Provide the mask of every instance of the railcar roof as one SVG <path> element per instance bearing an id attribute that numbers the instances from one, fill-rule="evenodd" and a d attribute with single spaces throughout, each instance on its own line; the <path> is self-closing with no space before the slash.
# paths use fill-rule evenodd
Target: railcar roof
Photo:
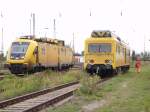
<path id="1" fill-rule="evenodd" d="M 39 42 L 48 43 L 62 46 L 65 46 L 65 42 L 62 40 L 55 39 L 46 37 L 37 37 L 36 35 L 36 37 L 32 35 L 24 35 L 26 36 L 22 36 L 17 39 L 19 39 L 23 41 L 27 41 L 32 42 L 32 41 Z"/>
<path id="2" fill-rule="evenodd" d="M 101 41 L 105 41 L 103 42 L 108 41 L 112 41 L 110 42 L 114 41 L 120 44 L 120 45 L 127 46 L 125 47 L 130 46 L 128 44 L 123 41 L 119 40 L 115 37 L 109 38 L 92 38 L 90 37 L 85 40 L 86 43 L 91 42 L 89 43 L 99 41 L 100 42 Z"/>
<path id="3" fill-rule="evenodd" d="M 91 37 L 85 40 L 88 40 L 86 41 L 92 40 L 99 39 L 97 40 L 101 39 L 110 40 L 108 39 L 113 40 L 114 40 L 122 44 L 129 45 L 123 41 L 122 41 L 120 37 L 113 33 L 111 32 L 113 31 L 107 30 L 93 30 L 91 34 Z"/>
<path id="4" fill-rule="evenodd" d="M 112 35 L 111 31 L 107 30 L 95 30 L 91 33 L 91 37 L 96 38 L 101 38 L 102 36 L 102 38 L 106 37 L 107 38 L 111 38 L 112 36 Z"/>

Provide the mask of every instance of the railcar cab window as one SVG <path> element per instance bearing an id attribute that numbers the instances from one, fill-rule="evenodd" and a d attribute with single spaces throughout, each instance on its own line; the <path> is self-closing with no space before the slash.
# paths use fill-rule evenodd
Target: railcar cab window
<path id="1" fill-rule="evenodd" d="M 24 58 L 25 55 L 28 47 L 29 46 L 29 42 L 13 42 L 11 48 L 11 58 L 14 59 L 19 59 Z"/>
<path id="2" fill-rule="evenodd" d="M 88 52 L 93 53 L 98 53 L 105 52 L 103 53 L 110 52 L 111 52 L 111 44 L 107 43 L 102 43 L 98 44 L 89 44 L 88 47 Z"/>

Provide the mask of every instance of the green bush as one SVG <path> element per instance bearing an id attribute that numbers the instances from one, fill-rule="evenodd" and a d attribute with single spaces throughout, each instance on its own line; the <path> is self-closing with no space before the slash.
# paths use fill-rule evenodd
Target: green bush
<path id="1" fill-rule="evenodd" d="M 96 75 L 94 76 L 90 76 L 86 75 L 81 81 L 81 85 L 80 90 L 83 94 L 95 94 L 96 93 L 98 89 L 98 85 L 96 84 L 100 81 L 100 77 Z"/>

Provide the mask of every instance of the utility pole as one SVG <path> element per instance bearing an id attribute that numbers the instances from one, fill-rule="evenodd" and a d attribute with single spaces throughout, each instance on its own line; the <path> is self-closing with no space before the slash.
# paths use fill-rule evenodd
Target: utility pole
<path id="1" fill-rule="evenodd" d="M 73 44 L 72 49 L 73 47 L 73 52 L 75 53 L 74 41 L 74 32 L 73 34 Z"/>
<path id="2" fill-rule="evenodd" d="M 31 17 L 29 21 L 30 21 L 30 35 L 34 36 L 31 38 L 35 38 L 35 13 L 31 13 Z"/>
<path id="3" fill-rule="evenodd" d="M 30 31 L 30 35 L 32 35 L 31 32 L 31 18 L 29 19 L 30 25 L 30 29 L 29 27 Z"/>
<path id="4" fill-rule="evenodd" d="M 3 26 L 2 28 L 2 47 L 1 45 L 2 52 L 1 50 L 2 53 L 2 57 L 4 52 L 3 43 Z"/>
<path id="5" fill-rule="evenodd" d="M 54 30 L 53 35 L 55 39 L 56 37 L 56 19 L 54 19 L 53 22 L 53 26 Z"/>
<path id="6" fill-rule="evenodd" d="M 144 37 L 144 56 L 145 54 L 145 35 Z"/>
<path id="7" fill-rule="evenodd" d="M 2 41 L 1 46 L 1 54 L 3 58 L 4 49 L 3 46 L 3 15 L 1 11 L 1 23 L 2 27 L 1 32 Z"/>
<path id="8" fill-rule="evenodd" d="M 32 16 L 33 14 L 33 36 L 35 39 L 35 14 L 33 12 Z"/>
<path id="9" fill-rule="evenodd" d="M 45 30 L 45 37 L 47 37 L 47 30 L 50 28 L 46 27 L 44 28 Z"/>
<path id="10" fill-rule="evenodd" d="M 143 56 L 145 62 L 145 35 L 144 37 L 144 58 Z"/>

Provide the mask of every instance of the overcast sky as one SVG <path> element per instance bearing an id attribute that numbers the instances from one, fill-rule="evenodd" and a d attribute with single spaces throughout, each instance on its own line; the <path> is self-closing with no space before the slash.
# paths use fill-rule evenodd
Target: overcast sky
<path id="1" fill-rule="evenodd" d="M 13 41 L 18 37 L 22 35 L 30 35 L 30 25 L 31 13 L 35 13 L 36 19 L 36 35 L 40 36 L 44 36 L 46 35 L 53 38 L 53 23 L 54 17 L 56 20 L 56 38 L 65 40 L 68 45 L 72 42 L 73 34 L 74 32 L 75 40 L 75 51 L 80 53 L 83 49 L 84 44 L 84 40 L 88 37 L 93 30 L 110 30 L 115 32 L 123 40 L 129 44 L 132 50 L 139 52 L 143 51 L 144 47 L 144 36 L 145 38 L 145 45 L 146 51 L 150 51 L 150 12 L 149 14 L 150 8 L 150 0 L 0 0 L 0 10 L 2 13 L 0 20 L 0 28 L 4 27 L 4 50 L 6 51 L 10 46 L 12 41 Z M 1 29 L 0 31 L 0 38 L 1 36 Z M 1 37 L 0 39 L 0 46 L 1 44 Z M 1 50 L 1 45 L 0 48 Z"/>

